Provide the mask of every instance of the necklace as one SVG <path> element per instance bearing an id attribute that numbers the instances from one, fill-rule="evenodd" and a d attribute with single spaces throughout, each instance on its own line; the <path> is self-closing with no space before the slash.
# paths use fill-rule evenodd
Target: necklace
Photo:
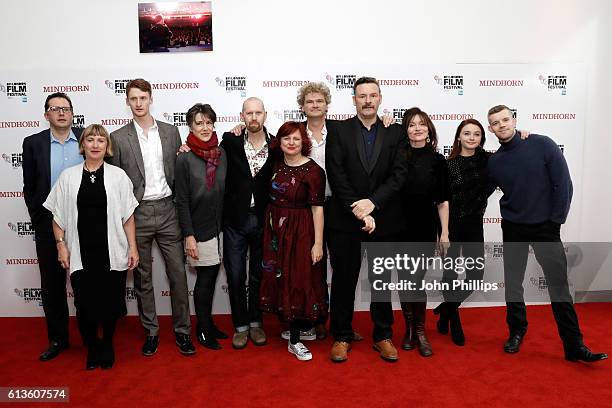
<path id="1" fill-rule="evenodd" d="M 97 169 L 93 171 L 89 170 L 86 163 L 84 163 L 85 170 L 89 173 L 90 173 L 89 177 L 92 184 L 95 182 L 96 178 L 96 174 L 95 174 L 99 169 L 101 166 Z"/>

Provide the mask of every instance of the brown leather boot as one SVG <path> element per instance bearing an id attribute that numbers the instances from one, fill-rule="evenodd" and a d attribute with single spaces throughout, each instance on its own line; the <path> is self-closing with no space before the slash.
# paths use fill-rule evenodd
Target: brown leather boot
<path id="1" fill-rule="evenodd" d="M 406 327 L 406 332 L 401 345 L 402 349 L 406 350 L 410 350 L 414 349 L 416 344 L 416 340 L 414 322 L 412 303 L 406 302 L 402 302 L 401 305 Z"/>
<path id="2" fill-rule="evenodd" d="M 417 339 L 418 348 L 419 352 L 423 357 L 427 357 L 432 355 L 433 353 L 431 345 L 426 335 L 425 330 L 426 302 L 416 302 L 412 303 L 413 307 L 413 313 L 415 325 L 415 332 Z"/>

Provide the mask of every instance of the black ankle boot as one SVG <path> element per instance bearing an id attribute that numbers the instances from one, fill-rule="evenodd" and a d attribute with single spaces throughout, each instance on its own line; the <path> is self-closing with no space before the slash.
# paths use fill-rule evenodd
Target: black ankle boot
<path id="1" fill-rule="evenodd" d="M 100 366 L 100 362 L 101 356 L 100 343 L 98 339 L 92 340 L 87 340 L 87 348 L 88 350 L 86 362 L 86 370 L 93 370 Z"/>
<path id="2" fill-rule="evenodd" d="M 214 350 L 218 350 L 222 348 L 220 344 L 217 340 L 218 337 L 213 334 L 213 330 L 199 330 L 198 328 L 197 335 L 197 339 L 200 344 L 205 347 Z"/>
<path id="3" fill-rule="evenodd" d="M 449 320 L 448 307 L 448 303 L 443 302 L 437 306 L 434 310 L 434 315 L 440 315 L 439 319 L 436 325 L 437 329 L 440 334 L 448 334 L 449 330 Z"/>
<path id="4" fill-rule="evenodd" d="M 115 356 L 114 349 L 112 341 L 104 341 L 102 344 L 102 349 L 100 363 L 100 367 L 103 369 L 109 369 L 113 367 L 115 360 Z"/>
<path id="5" fill-rule="evenodd" d="M 465 336 L 463 331 L 459 313 L 458 303 L 457 305 L 449 305 L 448 311 L 450 326 L 450 332 L 453 343 L 459 346 L 463 346 L 465 343 Z"/>
<path id="6" fill-rule="evenodd" d="M 406 333 L 402 341 L 401 347 L 405 350 L 411 350 L 415 348 L 416 343 L 416 339 L 414 322 L 414 318 L 411 303 L 401 303 L 403 313 L 406 327 Z"/>
<path id="7" fill-rule="evenodd" d="M 216 339 L 228 339 L 229 337 L 226 333 L 222 332 L 217 326 L 213 324 L 212 328 L 211 333 Z"/>

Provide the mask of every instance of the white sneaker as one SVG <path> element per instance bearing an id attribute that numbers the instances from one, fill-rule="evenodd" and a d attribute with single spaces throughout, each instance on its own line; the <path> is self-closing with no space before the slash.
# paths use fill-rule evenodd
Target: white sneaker
<path id="1" fill-rule="evenodd" d="M 295 344 L 291 344 L 290 341 L 288 345 L 288 350 L 290 353 L 295 355 L 298 360 L 303 361 L 307 361 L 312 359 L 312 355 L 310 351 L 308 349 L 303 343 L 299 342 Z"/>
<path id="2" fill-rule="evenodd" d="M 305 341 L 311 341 L 316 340 L 316 332 L 315 327 L 311 329 L 306 331 L 300 331 L 300 340 Z M 285 340 L 289 340 L 290 338 L 290 332 L 291 331 L 287 330 L 281 333 L 281 338 Z"/>

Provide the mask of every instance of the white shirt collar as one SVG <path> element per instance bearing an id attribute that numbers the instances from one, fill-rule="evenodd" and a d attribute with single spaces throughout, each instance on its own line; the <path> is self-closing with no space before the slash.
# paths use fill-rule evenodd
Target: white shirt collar
<path id="1" fill-rule="evenodd" d="M 322 138 L 322 142 L 325 142 L 327 134 L 327 131 L 325 123 L 324 122 L 323 127 L 321 130 Z M 306 125 L 306 130 L 307 134 L 310 139 L 314 139 L 313 134 L 313 133 L 308 127 L 308 125 Z"/>
<path id="2" fill-rule="evenodd" d="M 138 135 L 143 135 L 144 133 L 144 131 L 134 119 L 133 122 Z M 149 130 L 152 129 L 156 129 L 157 131 L 158 126 L 156 121 L 153 117 L 153 124 Z"/>

